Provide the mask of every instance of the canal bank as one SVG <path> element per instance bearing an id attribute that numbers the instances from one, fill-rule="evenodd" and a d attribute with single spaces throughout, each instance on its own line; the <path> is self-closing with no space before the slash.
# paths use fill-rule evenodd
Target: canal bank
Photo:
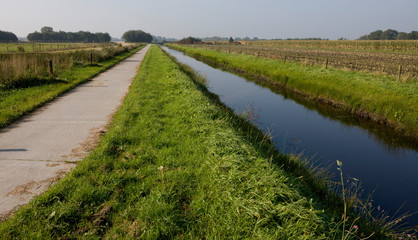
<path id="1" fill-rule="evenodd" d="M 243 54 L 232 54 L 190 47 L 186 45 L 170 44 L 170 47 L 187 53 L 212 65 L 230 70 L 248 77 L 254 77 L 288 89 L 303 96 L 311 101 L 326 104 L 391 128 L 403 136 L 408 136 L 416 142 L 418 138 L 418 90 L 417 79 L 411 79 L 405 82 L 398 80 L 394 77 L 375 73 L 367 73 L 315 66 L 285 62 L 278 60 L 271 60 Z"/>
<path id="2" fill-rule="evenodd" d="M 166 48 L 166 50 L 181 62 L 188 65 L 197 72 L 206 77 L 208 90 L 219 96 L 222 102 L 233 109 L 239 114 L 247 112 L 251 108 L 257 117 L 253 122 L 265 132 L 270 132 L 276 147 L 286 153 L 301 154 L 309 159 L 313 166 L 330 167 L 330 173 L 338 175 L 336 160 L 343 162 L 343 168 L 345 179 L 350 179 L 351 184 L 361 184 L 353 179 L 357 179 L 361 182 L 364 198 L 371 194 L 373 199 L 372 206 L 382 212 L 397 216 L 405 212 L 413 213 L 417 211 L 416 199 L 418 199 L 418 177 L 416 173 L 418 166 L 418 160 L 417 145 L 408 143 L 408 138 L 404 139 L 383 126 L 363 122 L 359 119 L 344 113 L 310 103 L 301 104 L 301 99 L 293 98 L 291 94 L 278 88 L 272 89 L 262 86 L 231 73 L 219 70 L 185 55 L 180 52 Z M 418 216 L 414 215 L 403 221 L 408 225 L 413 226 L 418 225 Z"/>

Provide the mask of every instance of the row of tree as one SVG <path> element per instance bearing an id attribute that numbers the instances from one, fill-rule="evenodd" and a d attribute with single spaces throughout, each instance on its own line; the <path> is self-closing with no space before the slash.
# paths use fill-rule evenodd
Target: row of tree
<path id="1" fill-rule="evenodd" d="M 0 29 L 0 42 L 17 42 L 18 40 L 17 36 L 13 33 L 11 32 L 1 31 Z"/>
<path id="2" fill-rule="evenodd" d="M 151 34 L 144 32 L 140 30 L 132 30 L 125 32 L 122 37 L 125 41 L 126 42 L 145 42 L 149 43 L 153 41 L 153 37 Z"/>
<path id="3" fill-rule="evenodd" d="M 46 27 L 46 26 L 41 29 L 40 33 L 36 31 L 27 35 L 27 39 L 30 41 L 41 42 L 111 42 L 111 36 L 107 33 L 92 33 L 87 31 L 71 32 L 65 32 L 63 31 L 55 32 L 52 27 Z"/>
<path id="4" fill-rule="evenodd" d="M 371 34 L 365 35 L 360 37 L 359 40 L 417 40 L 418 38 L 418 31 L 413 31 L 409 33 L 396 31 L 396 30 L 389 29 L 385 31 L 379 30 L 369 33 Z"/>
<path id="5" fill-rule="evenodd" d="M 197 44 L 202 42 L 202 40 L 198 38 L 190 37 L 186 38 L 184 38 L 176 42 L 176 43 L 181 44 Z"/>

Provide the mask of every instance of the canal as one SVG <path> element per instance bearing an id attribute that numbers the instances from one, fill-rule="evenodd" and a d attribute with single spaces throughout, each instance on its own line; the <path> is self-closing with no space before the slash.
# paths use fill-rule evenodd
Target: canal
<path id="1" fill-rule="evenodd" d="M 247 79 L 225 71 L 217 69 L 177 51 L 164 47 L 164 49 L 179 61 L 189 66 L 199 73 L 206 77 L 208 90 L 218 95 L 223 103 L 238 113 L 250 112 L 254 116 L 253 123 L 265 132 L 272 136 L 276 147 L 282 152 L 300 154 L 305 157 L 315 166 L 330 167 L 330 174 L 337 174 L 336 160 L 341 161 L 345 179 L 358 179 L 361 184 L 365 196 L 372 194 L 372 206 L 388 212 L 392 216 L 397 212 L 396 216 L 406 212 L 413 213 L 418 211 L 418 148 L 416 140 L 400 136 L 387 127 L 375 124 L 354 116 L 323 105 L 307 101 L 298 95 L 275 86 L 269 86 L 262 82 L 252 79 Z M 406 219 L 404 223 L 410 226 L 418 225 L 418 213 Z"/>

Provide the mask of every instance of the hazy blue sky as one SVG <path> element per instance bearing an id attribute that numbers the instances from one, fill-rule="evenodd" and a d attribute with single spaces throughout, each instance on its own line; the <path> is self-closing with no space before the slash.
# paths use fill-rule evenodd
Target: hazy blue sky
<path id="1" fill-rule="evenodd" d="M 418 30 L 418 0 L 221 0 L 207 0 L 203 1 L 193 0 L 89 0 L 0 0 L 0 30 L 13 31 L 19 38 L 44 26 L 52 26 L 54 30 L 73 31 L 84 30 L 94 32 L 108 32 L 113 37 L 120 37 L 126 30 L 140 29 L 155 35 L 179 38 L 191 36 L 200 37 L 210 36 L 276 38 L 296 38 L 317 37 L 335 39 L 342 37 L 353 39 L 378 29 L 385 30 L 389 28 L 407 32 Z"/>

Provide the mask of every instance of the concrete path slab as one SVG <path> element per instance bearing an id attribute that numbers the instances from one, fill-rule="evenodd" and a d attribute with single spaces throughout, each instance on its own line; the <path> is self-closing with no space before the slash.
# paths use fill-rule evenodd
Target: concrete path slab
<path id="1" fill-rule="evenodd" d="M 97 138 L 104 130 L 110 118 L 122 101 L 128 90 L 129 86 L 150 46 L 148 46 L 111 69 L 99 75 L 87 83 L 81 85 L 35 111 L 21 120 L 0 131 L 0 220 L 18 206 L 28 203 L 32 197 L 47 189 L 50 185 L 76 165 L 75 162 L 82 160 L 95 145 L 94 143 Z"/>

